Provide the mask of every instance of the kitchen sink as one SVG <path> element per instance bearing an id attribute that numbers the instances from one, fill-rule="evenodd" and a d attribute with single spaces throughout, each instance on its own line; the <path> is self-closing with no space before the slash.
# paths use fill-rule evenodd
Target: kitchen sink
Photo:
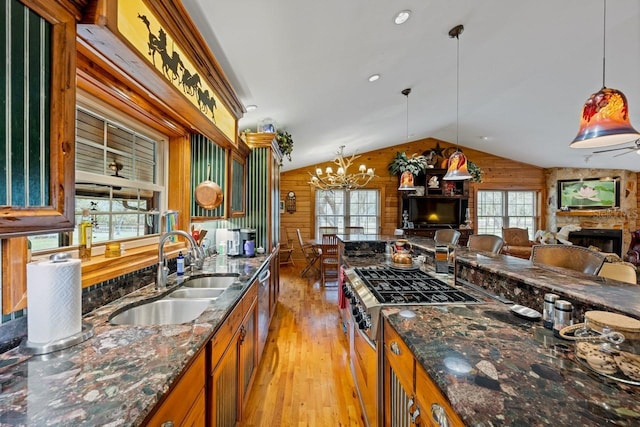
<path id="1" fill-rule="evenodd" d="M 172 292 L 168 296 L 169 298 L 188 299 L 202 299 L 215 300 L 227 289 L 223 288 L 209 288 L 205 287 L 201 288 L 181 288 Z"/>
<path id="2" fill-rule="evenodd" d="M 183 282 L 182 287 L 191 288 L 210 288 L 225 289 L 235 284 L 239 285 L 240 283 L 238 279 L 239 274 L 233 273 L 222 273 L 224 274 L 210 275 L 198 276 L 187 279 Z"/>
<path id="3" fill-rule="evenodd" d="M 193 321 L 202 314 L 209 304 L 210 300 L 194 299 L 163 299 L 154 301 L 116 311 L 109 319 L 109 323 L 116 325 L 162 325 L 186 323 Z"/>

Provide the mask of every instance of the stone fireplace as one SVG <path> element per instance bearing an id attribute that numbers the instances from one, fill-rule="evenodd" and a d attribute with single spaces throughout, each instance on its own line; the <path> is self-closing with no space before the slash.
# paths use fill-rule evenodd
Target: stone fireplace
<path id="1" fill-rule="evenodd" d="M 571 232 L 569 241 L 581 246 L 596 246 L 604 252 L 610 252 L 623 256 L 626 252 L 631 240 L 631 233 L 639 228 L 636 222 L 638 209 L 637 190 L 637 173 L 624 170 L 616 170 L 564 168 L 551 168 L 546 170 L 547 192 L 546 215 L 546 229 L 556 231 L 567 225 L 578 225 L 582 228 L 582 232 Z M 599 178 L 602 177 L 620 177 L 620 206 L 612 209 L 576 210 L 564 211 L 558 210 L 557 197 L 557 180 Z"/>
<path id="2" fill-rule="evenodd" d="M 610 229 L 590 229 L 584 228 L 579 231 L 574 231 L 569 233 L 569 241 L 576 245 L 585 247 L 594 246 L 600 249 L 600 251 L 607 253 L 614 253 L 622 257 L 622 239 L 623 235 L 622 230 Z"/>

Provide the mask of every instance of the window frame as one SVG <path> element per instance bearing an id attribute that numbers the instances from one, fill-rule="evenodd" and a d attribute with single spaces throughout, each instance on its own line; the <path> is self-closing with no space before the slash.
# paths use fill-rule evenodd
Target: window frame
<path id="1" fill-rule="evenodd" d="M 100 119 L 115 123 L 127 130 L 135 132 L 156 142 L 156 159 L 155 184 L 147 182 L 116 177 L 89 172 L 75 170 L 75 154 L 74 158 L 74 185 L 79 182 L 118 187 L 125 186 L 142 190 L 153 191 L 159 193 L 158 207 L 159 215 L 158 221 L 160 229 L 157 233 L 124 238 L 118 238 L 106 241 L 94 242 L 93 249 L 93 255 L 102 255 L 106 244 L 113 241 L 127 242 L 127 247 L 131 248 L 148 245 L 153 238 L 157 239 L 162 232 L 162 212 L 167 211 L 168 171 L 168 156 L 169 136 L 159 132 L 145 124 L 126 115 L 114 107 L 94 97 L 78 88 L 74 112 L 79 108 Z M 33 251 L 33 255 L 43 255 L 63 251 L 76 250 L 78 245 L 73 243 L 73 234 L 76 230 L 75 227 L 66 232 L 67 236 L 58 241 L 68 241 L 70 245 Z M 80 218 L 82 209 L 76 209 L 76 194 L 74 190 L 72 214 L 76 218 Z M 74 121 L 74 136 L 75 134 L 75 119 Z"/>
<path id="2" fill-rule="evenodd" d="M 376 206 L 377 211 L 375 216 L 376 222 L 376 234 L 379 229 L 380 230 L 383 212 L 382 207 L 383 193 L 381 189 L 375 188 L 359 188 L 361 189 L 346 191 L 348 190 L 314 190 L 313 199 L 314 203 L 313 210 L 314 223 L 313 230 L 313 235 L 320 239 L 319 230 L 319 226 L 325 226 L 325 224 L 320 225 L 319 216 L 341 217 L 343 223 L 342 228 L 344 233 L 344 227 L 350 225 L 350 219 L 353 217 L 372 217 L 372 215 L 350 215 L 349 208 L 350 210 L 349 195 L 354 192 L 359 191 L 371 191 L 375 192 L 377 197 Z M 344 193 L 344 208 L 345 212 L 342 216 L 338 215 L 319 215 L 318 211 L 319 205 L 319 195 L 321 191 L 334 192 L 338 191 Z M 339 225 L 339 234 L 341 234 Z"/>
<path id="3" fill-rule="evenodd" d="M 510 218 L 523 218 L 522 216 L 509 216 L 508 211 L 509 207 L 508 198 L 509 193 L 532 193 L 534 202 L 534 213 L 532 217 L 526 216 L 525 218 L 531 218 L 533 221 L 533 226 L 528 230 L 530 239 L 533 240 L 536 230 L 540 229 L 541 225 L 541 202 L 542 194 L 539 189 L 529 188 L 484 188 L 476 190 L 474 197 L 475 213 L 475 229 L 478 234 L 494 234 L 502 237 L 501 229 L 499 234 L 481 231 L 479 227 L 480 222 L 480 218 L 502 218 L 502 228 L 518 227 L 510 224 Z M 480 216 L 480 192 L 497 192 L 502 193 L 502 215 L 498 216 Z"/>

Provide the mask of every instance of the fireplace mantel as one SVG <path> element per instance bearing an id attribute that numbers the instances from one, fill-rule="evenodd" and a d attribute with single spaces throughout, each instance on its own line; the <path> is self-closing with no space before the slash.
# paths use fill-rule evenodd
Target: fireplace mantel
<path id="1" fill-rule="evenodd" d="M 563 211 L 559 210 L 554 213 L 558 216 L 586 217 L 625 217 L 625 213 L 621 211 L 603 210 L 588 210 L 580 211 L 576 210 L 572 211 Z"/>

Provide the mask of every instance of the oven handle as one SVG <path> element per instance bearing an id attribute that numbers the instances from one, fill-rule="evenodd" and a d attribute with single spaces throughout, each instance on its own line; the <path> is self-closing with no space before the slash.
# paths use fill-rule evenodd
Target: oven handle
<path id="1" fill-rule="evenodd" d="M 376 344 L 370 339 L 368 335 L 363 332 L 358 326 L 358 325 L 354 323 L 353 326 L 356 331 L 360 337 L 362 337 L 367 344 L 374 350 L 376 350 Z"/>

